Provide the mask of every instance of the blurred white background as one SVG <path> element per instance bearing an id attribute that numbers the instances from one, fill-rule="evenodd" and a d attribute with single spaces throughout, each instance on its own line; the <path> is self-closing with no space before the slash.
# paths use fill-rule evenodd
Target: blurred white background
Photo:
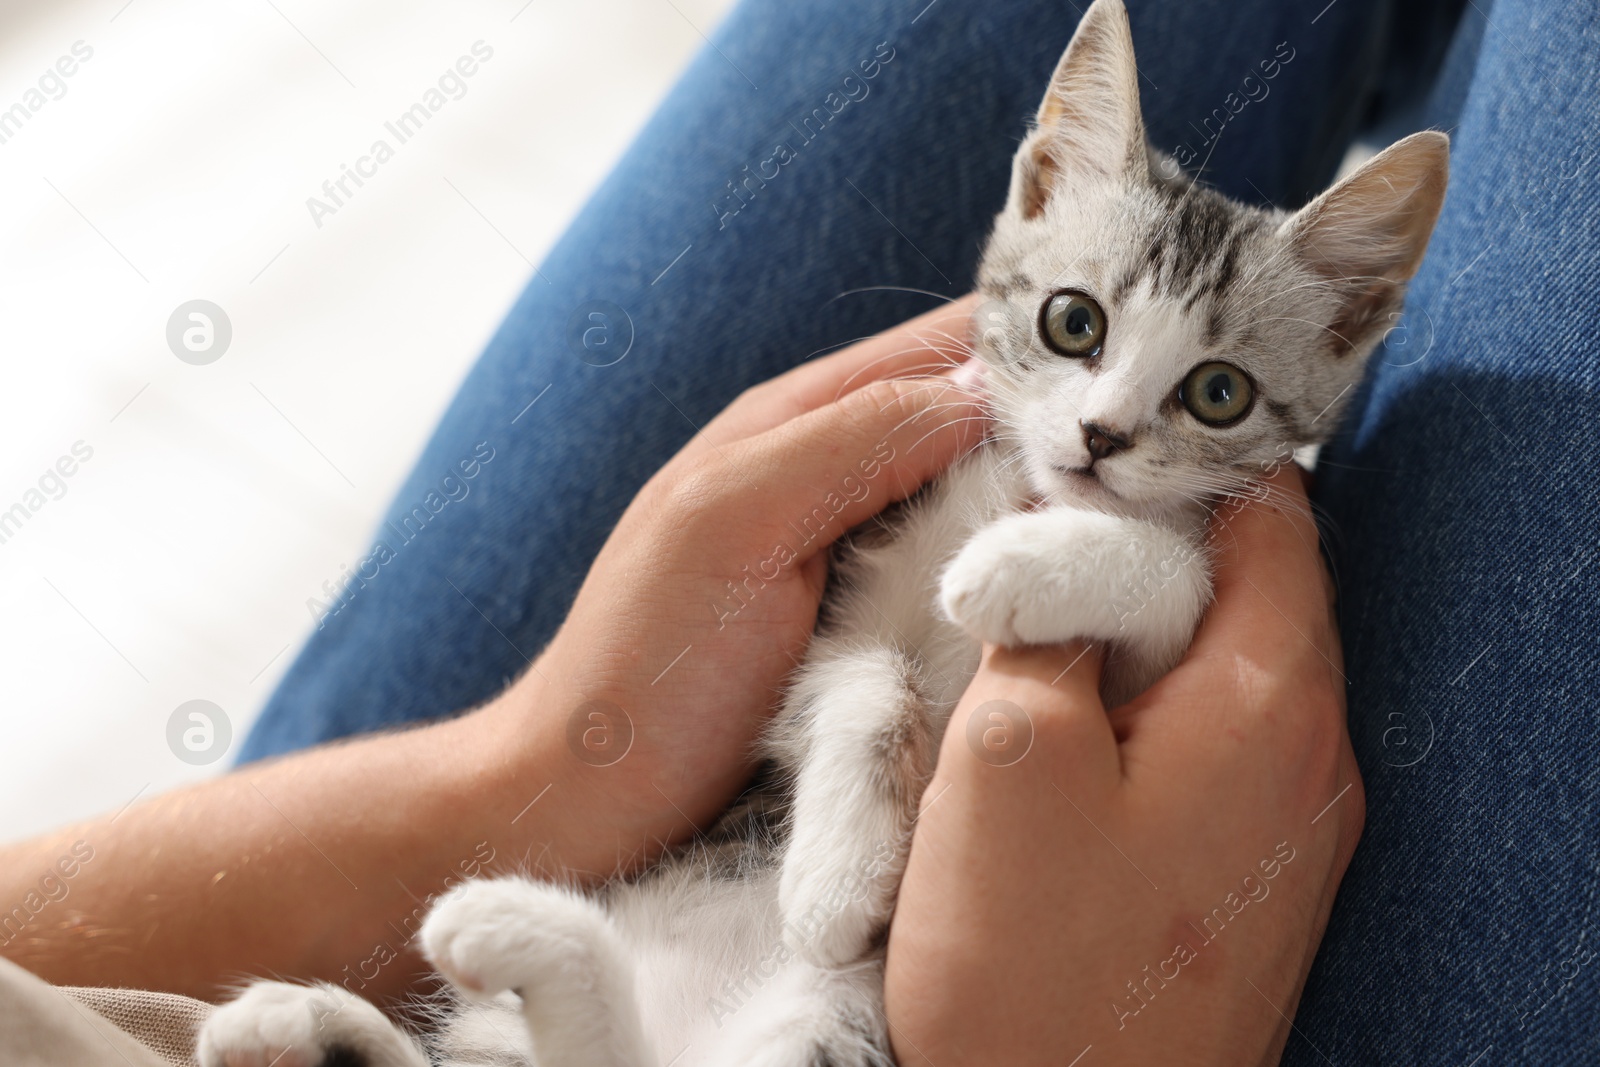
<path id="1" fill-rule="evenodd" d="M 0 748 L 0 837 L 13 838 L 225 770 L 231 757 L 194 767 L 176 758 L 166 742 L 168 717 L 187 700 L 212 700 L 230 717 L 235 747 L 312 625 L 304 602 L 366 549 L 370 531 L 466 371 L 538 261 L 729 6 L 729 0 L 468 0 L 432 3 L 128 0 L 10 0 L 0 7 L 0 110 L 23 106 L 0 130 L 0 352 L 0 513 L 20 503 L 28 514 L 0 545 L 0 640 L 4 709 Z M 450 100 L 319 228 L 305 202 L 386 134 L 383 125 L 408 109 L 480 40 L 494 53 Z M 194 298 L 216 302 L 232 321 L 231 347 L 209 366 L 181 363 L 165 341 L 168 316 Z M 80 441 L 93 455 L 59 483 L 39 480 Z M 44 77 L 78 48 L 71 77 Z"/>

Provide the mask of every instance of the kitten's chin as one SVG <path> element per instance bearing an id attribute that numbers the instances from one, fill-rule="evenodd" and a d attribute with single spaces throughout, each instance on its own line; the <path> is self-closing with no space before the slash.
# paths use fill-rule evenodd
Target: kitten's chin
<path id="1" fill-rule="evenodd" d="M 1120 515 L 1147 519 L 1165 516 L 1187 515 L 1198 508 L 1194 499 L 1179 494 L 1170 497 L 1165 494 L 1152 495 L 1148 492 L 1133 492 L 1108 485 L 1104 476 L 1062 466 L 1035 472 L 1031 480 L 1035 494 L 1043 505 L 1064 504 Z"/>

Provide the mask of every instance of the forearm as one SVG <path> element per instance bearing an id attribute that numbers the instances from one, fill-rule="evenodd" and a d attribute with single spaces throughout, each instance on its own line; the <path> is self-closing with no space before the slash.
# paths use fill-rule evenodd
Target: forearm
<path id="1" fill-rule="evenodd" d="M 343 983 L 369 997 L 401 992 L 422 974 L 423 964 L 412 944 L 432 894 L 487 867 L 504 869 L 525 863 L 543 870 L 610 873 L 618 855 L 638 849 L 615 825 L 607 838 L 593 778 L 576 775 L 558 718 L 501 702 L 465 717 L 417 729 L 328 746 L 262 764 L 0 851 L 0 907 L 22 906 L 26 924 L 0 913 L 0 953 L 57 984 L 132 985 L 212 998 L 223 984 L 247 974 L 283 974 Z M 55 874 L 43 893 L 39 882 L 47 869 Z M 70 856 L 71 878 L 55 866 Z"/>
<path id="2" fill-rule="evenodd" d="M 829 539 L 902 497 L 982 439 L 982 409 L 953 383 L 884 379 L 954 362 L 974 299 L 962 299 L 898 330 L 804 365 L 773 384 L 749 392 L 714 421 L 640 492 L 603 548 L 566 621 L 531 672 L 491 706 L 453 722 L 308 752 L 241 772 L 0 852 L 0 952 L 54 981 L 133 985 L 213 996 L 220 985 L 253 974 L 330 979 L 370 997 L 405 989 L 424 968 L 411 943 L 430 895 L 493 858 L 491 869 L 525 869 L 597 879 L 643 864 L 723 811 L 753 772 L 756 738 L 814 626 Z M 30 898 L 44 872 L 81 840 L 94 857 L 51 883 L 59 899 Z M 819 500 L 838 500 L 825 534 L 790 550 L 796 516 L 809 516 Z M 751 599 L 728 593 L 756 562 L 775 558 L 774 545 L 791 553 Z M 8 908 L 30 899 L 20 934 L 4 925 Z M 615 736 L 597 726 L 607 704 L 620 714 Z"/>

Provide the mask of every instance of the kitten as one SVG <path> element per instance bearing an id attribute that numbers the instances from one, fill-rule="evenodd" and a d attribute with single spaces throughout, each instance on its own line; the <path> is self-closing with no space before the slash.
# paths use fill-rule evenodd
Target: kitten
<path id="1" fill-rule="evenodd" d="M 1095 0 L 1058 66 L 1032 132 L 1017 154 L 1009 197 L 982 259 L 974 346 L 985 363 L 995 425 L 991 440 L 839 553 L 821 625 L 766 742 L 767 771 L 707 836 L 644 873 L 591 895 L 515 877 L 466 883 L 440 900 L 420 933 L 429 960 L 464 994 L 429 1039 L 440 1064 L 535 1064 L 539 1067 L 800 1067 L 892 1064 L 882 1006 L 883 945 L 917 810 L 948 716 L 977 667 L 981 640 L 1010 645 L 1082 638 L 1110 646 L 1103 687 L 1108 702 L 1131 698 L 1178 661 L 1212 595 L 1202 532 L 1217 500 L 1330 432 L 1421 259 L 1446 190 L 1448 139 L 1431 131 L 1401 140 L 1296 214 L 1242 206 L 1188 180 L 1144 139 L 1131 38 L 1122 0 Z M 200 1041 L 205 1066 L 264 1064 L 287 1048 L 296 1067 L 356 1062 L 372 1067 L 426 1067 L 427 1055 L 373 1007 L 337 987 L 259 983 L 212 1016 Z"/>

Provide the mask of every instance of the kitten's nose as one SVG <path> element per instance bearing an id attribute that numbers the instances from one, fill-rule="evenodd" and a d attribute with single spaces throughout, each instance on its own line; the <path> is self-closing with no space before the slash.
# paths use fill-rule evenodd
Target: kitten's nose
<path id="1" fill-rule="evenodd" d="M 1086 447 L 1093 461 L 1104 459 L 1116 452 L 1128 448 L 1130 443 L 1127 436 L 1118 434 L 1093 422 L 1080 422 Z"/>

